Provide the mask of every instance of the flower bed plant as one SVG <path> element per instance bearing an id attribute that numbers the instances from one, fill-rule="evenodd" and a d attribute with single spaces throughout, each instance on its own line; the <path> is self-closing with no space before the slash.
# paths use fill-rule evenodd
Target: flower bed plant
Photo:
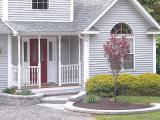
<path id="1" fill-rule="evenodd" d="M 30 91 L 32 90 L 30 90 L 26 87 L 24 87 L 20 90 L 16 90 L 16 87 L 9 87 L 11 88 L 7 88 L 3 90 L 3 93 L 5 93 L 17 95 L 31 95 L 34 94 Z"/>
<path id="2" fill-rule="evenodd" d="M 121 95 L 126 95 L 143 96 L 160 96 L 160 75 L 155 74 L 151 73 L 145 73 L 137 76 L 129 74 L 121 74 L 118 81 L 118 87 L 119 89 L 118 94 Z M 96 75 L 98 76 L 91 77 L 86 83 L 86 91 L 91 94 L 95 94 L 102 97 L 112 97 L 112 96 L 114 92 L 114 81 L 112 76 L 110 75 Z"/>

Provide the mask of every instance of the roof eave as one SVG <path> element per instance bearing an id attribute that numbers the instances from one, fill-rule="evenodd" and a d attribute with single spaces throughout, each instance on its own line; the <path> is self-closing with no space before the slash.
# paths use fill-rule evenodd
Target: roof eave
<path id="1" fill-rule="evenodd" d="M 88 34 L 92 35 L 93 33 L 93 35 L 98 34 L 99 34 L 99 31 L 83 31 L 85 32 L 81 32 L 81 34 Z"/>
<path id="2" fill-rule="evenodd" d="M 158 32 L 146 32 L 147 35 L 160 35 L 160 31 L 156 31 Z"/>
<path id="3" fill-rule="evenodd" d="M 9 32 L 12 33 L 14 35 L 18 35 L 18 32 L 6 22 L 4 20 L 3 23 L 13 32 Z"/>
<path id="4" fill-rule="evenodd" d="M 33 32 L 23 31 L 22 33 L 22 30 L 19 34 L 19 35 L 24 36 L 30 36 L 28 35 L 33 36 L 40 35 L 45 36 L 49 35 L 47 36 L 58 35 L 78 35 L 81 33 L 77 32 L 59 32 L 45 31 L 40 32 L 32 31 Z"/>
<path id="5" fill-rule="evenodd" d="M 98 23 L 96 22 L 106 14 L 104 13 L 107 13 L 112 7 L 112 6 L 116 5 L 114 4 L 118 2 L 118 0 L 113 0 L 110 4 L 98 17 L 88 26 L 86 28 L 84 31 L 86 31 L 90 30 L 91 27 L 96 23 Z"/>
<path id="6" fill-rule="evenodd" d="M 158 29 L 160 30 L 160 26 L 158 22 L 149 14 L 137 0 L 129 0 L 132 5 L 142 14 L 145 18 L 146 19 L 153 25 Z"/>
<path id="7" fill-rule="evenodd" d="M 151 22 L 149 23 L 153 23 L 151 24 L 153 25 L 158 29 L 160 30 L 160 26 L 156 20 L 147 12 L 137 0 L 129 0 L 132 5 L 134 5 L 134 6 L 138 11 L 142 13 L 142 14 L 145 18 L 146 19 Z M 97 24 L 97 21 L 101 19 L 105 14 L 106 13 L 118 2 L 118 0 L 114 0 L 100 15 L 88 26 L 86 28 L 84 31 L 88 31 L 96 22 Z"/>

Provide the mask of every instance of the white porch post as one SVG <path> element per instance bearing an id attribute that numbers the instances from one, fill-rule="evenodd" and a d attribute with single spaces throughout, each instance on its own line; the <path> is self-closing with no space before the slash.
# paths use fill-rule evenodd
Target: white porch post
<path id="1" fill-rule="evenodd" d="M 19 34 L 18 37 L 18 89 L 21 89 L 21 38 Z"/>
<path id="2" fill-rule="evenodd" d="M 156 73 L 156 35 L 153 35 L 153 73 Z"/>
<path id="3" fill-rule="evenodd" d="M 38 83 L 40 89 L 41 85 L 41 36 L 39 34 L 38 39 L 38 65 L 39 69 L 38 76 L 38 81 L 39 85 Z"/>
<path id="4" fill-rule="evenodd" d="M 81 41 L 80 34 L 79 36 L 79 58 L 78 62 L 79 66 L 79 84 L 80 86 L 82 81 L 81 76 L 81 44 L 80 46 L 81 42 L 80 39 Z"/>
<path id="5" fill-rule="evenodd" d="M 84 42 L 83 46 L 84 50 L 83 49 L 83 54 L 84 68 L 84 86 L 85 88 L 85 84 L 87 80 L 89 77 L 89 35 L 83 35 L 85 36 L 81 39 L 83 39 L 83 44 Z"/>
<path id="6" fill-rule="evenodd" d="M 61 86 L 61 36 L 58 36 L 59 46 L 59 86 Z"/>
<path id="7" fill-rule="evenodd" d="M 12 80 L 13 82 L 12 68 L 12 46 L 11 37 L 9 33 L 8 35 L 8 87 L 11 87 L 13 83 Z"/>

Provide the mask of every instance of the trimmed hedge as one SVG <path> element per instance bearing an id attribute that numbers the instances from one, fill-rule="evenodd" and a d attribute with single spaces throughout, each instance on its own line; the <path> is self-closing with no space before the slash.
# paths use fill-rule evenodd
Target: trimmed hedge
<path id="1" fill-rule="evenodd" d="M 114 87 L 114 83 L 113 78 L 111 75 L 99 75 L 95 76 L 89 79 L 86 83 L 86 90 L 88 93 L 95 94 L 102 97 L 107 97 L 112 96 L 114 91 L 113 92 Z"/>
<path id="2" fill-rule="evenodd" d="M 147 73 L 143 74 L 136 76 L 129 74 L 122 74 L 119 76 L 118 85 L 119 95 L 129 95 L 152 96 L 160 96 L 160 76 L 156 74 L 150 73 Z M 112 75 L 98 75 L 89 79 L 86 83 L 86 91 L 91 94 L 95 94 L 102 97 L 109 97 L 113 96 L 114 92 L 114 81 Z"/>

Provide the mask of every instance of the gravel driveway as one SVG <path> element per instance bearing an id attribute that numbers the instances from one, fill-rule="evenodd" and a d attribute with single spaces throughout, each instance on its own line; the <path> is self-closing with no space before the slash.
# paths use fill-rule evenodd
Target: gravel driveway
<path id="1" fill-rule="evenodd" d="M 45 107 L 37 105 L 29 106 L 8 106 L 0 105 L 0 120 L 93 120 L 90 115 L 87 114 L 75 113 L 63 110 L 60 110 L 52 108 Z"/>

